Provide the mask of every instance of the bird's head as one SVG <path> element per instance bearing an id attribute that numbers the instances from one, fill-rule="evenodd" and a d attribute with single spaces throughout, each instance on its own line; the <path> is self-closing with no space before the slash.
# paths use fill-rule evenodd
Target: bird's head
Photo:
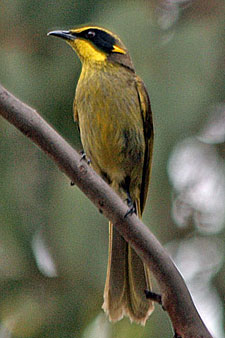
<path id="1" fill-rule="evenodd" d="M 52 31 L 47 34 L 51 35 L 65 39 L 68 44 L 75 50 L 82 62 L 92 62 L 92 63 L 109 61 L 118 63 L 129 68 L 133 70 L 133 65 L 128 52 L 126 48 L 118 36 L 106 29 L 98 26 L 85 26 L 67 30 L 62 30 Z"/>

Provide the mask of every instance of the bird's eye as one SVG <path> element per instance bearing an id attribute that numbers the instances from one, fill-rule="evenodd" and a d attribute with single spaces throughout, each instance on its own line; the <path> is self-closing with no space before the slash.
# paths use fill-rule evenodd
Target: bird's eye
<path id="1" fill-rule="evenodd" d="M 88 39 L 95 37 L 96 32 L 95 34 L 95 32 L 90 30 L 90 32 L 89 30 L 86 34 L 87 38 L 90 38 Z"/>

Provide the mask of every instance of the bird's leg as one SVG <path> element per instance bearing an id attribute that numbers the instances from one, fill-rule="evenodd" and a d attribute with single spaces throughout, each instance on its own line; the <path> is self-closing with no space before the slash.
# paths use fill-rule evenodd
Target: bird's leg
<path id="1" fill-rule="evenodd" d="M 127 197 L 125 201 L 126 201 L 129 209 L 128 210 L 124 216 L 125 219 L 128 215 L 137 214 L 136 204 L 133 201 L 130 194 L 130 184 L 131 180 L 130 176 L 126 176 L 120 186 L 122 186 L 121 187 L 125 193 L 126 193 Z"/>
<path id="2" fill-rule="evenodd" d="M 91 161 L 89 158 L 88 159 L 84 150 L 82 150 L 79 152 L 81 155 L 80 161 L 84 160 L 84 162 L 85 160 L 87 164 L 90 165 Z M 72 180 L 70 183 L 71 186 L 74 186 L 75 184 Z"/>

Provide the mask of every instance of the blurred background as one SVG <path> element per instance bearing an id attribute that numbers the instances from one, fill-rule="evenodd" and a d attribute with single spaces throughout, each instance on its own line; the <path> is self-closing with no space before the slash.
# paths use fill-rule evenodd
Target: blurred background
<path id="1" fill-rule="evenodd" d="M 185 279 L 199 312 L 214 337 L 225 338 L 223 329 L 224 317 L 222 301 L 225 292 L 224 281 L 225 170 L 225 111 L 224 60 L 225 53 L 224 34 L 225 0 L 176 0 L 122 1 L 60 0 L 56 1 L 2 0 L 0 4 L 0 82 L 16 96 L 39 111 L 44 118 L 77 149 L 81 149 L 77 128 L 73 122 L 72 109 L 74 93 L 80 70 L 80 62 L 69 46 L 58 39 L 46 36 L 48 31 L 56 29 L 67 29 L 81 24 L 92 23 L 105 26 L 119 35 L 130 51 L 138 74 L 143 78 L 151 98 L 155 127 L 155 142 L 152 181 L 144 221 L 170 253 Z M 107 221 L 78 189 L 70 186 L 70 182 L 40 150 L 12 126 L 0 117 L 0 338 L 22 337 L 39 338 L 81 338 L 172 337 L 173 333 L 167 314 L 158 306 L 144 328 L 134 324 L 125 319 L 114 325 L 110 324 L 101 309 L 107 262 L 108 232 Z"/>

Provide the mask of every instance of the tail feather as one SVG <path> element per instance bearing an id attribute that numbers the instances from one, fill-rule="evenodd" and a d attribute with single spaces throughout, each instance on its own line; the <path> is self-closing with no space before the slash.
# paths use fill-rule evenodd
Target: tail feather
<path id="1" fill-rule="evenodd" d="M 149 270 L 136 253 L 113 226 L 110 222 L 109 224 L 109 253 L 107 273 L 104 295 L 104 300 L 103 309 L 108 314 L 110 321 L 117 321 L 123 318 L 124 315 L 129 317 L 131 321 L 134 321 L 143 325 L 144 325 L 149 316 L 154 309 L 154 304 L 146 298 L 144 291 L 146 289 L 151 290 L 150 274 Z M 139 208 L 137 204 L 137 209 L 139 212 Z"/>
<path id="2" fill-rule="evenodd" d="M 149 270 L 134 250 L 128 245 L 128 263 L 129 285 L 129 290 L 128 294 L 129 298 L 128 306 L 129 304 L 128 311 L 129 309 L 128 315 L 132 321 L 140 323 L 144 325 L 149 316 L 152 312 L 154 308 L 153 303 L 147 299 L 144 290 L 148 289 L 149 291 L 151 288 L 150 274 Z"/>
<path id="3" fill-rule="evenodd" d="M 108 314 L 111 321 L 116 321 L 122 319 L 124 312 L 124 306 L 127 302 L 127 258 L 127 244 L 124 240 L 120 235 L 116 229 L 113 229 L 112 223 L 109 223 L 109 250 L 108 261 L 107 274 L 104 293 L 104 302 L 103 307 L 104 311 Z"/>

